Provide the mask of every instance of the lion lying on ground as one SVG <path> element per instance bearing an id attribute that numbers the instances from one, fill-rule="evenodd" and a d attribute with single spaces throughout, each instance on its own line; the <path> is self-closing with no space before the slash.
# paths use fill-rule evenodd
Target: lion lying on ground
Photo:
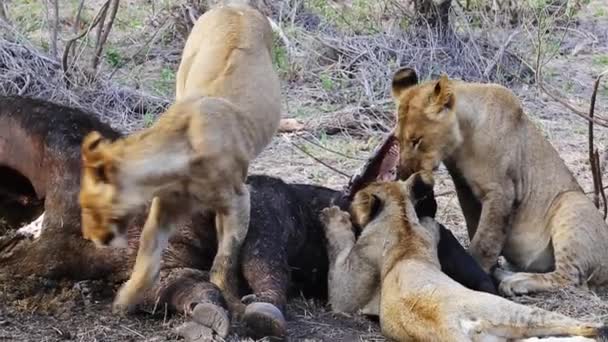
<path id="1" fill-rule="evenodd" d="M 266 18 L 253 8 L 243 5 L 227 5 L 211 9 L 200 17 L 187 40 L 177 77 L 177 102 L 168 109 L 152 127 L 113 142 L 107 141 L 95 131 L 85 138 L 82 147 L 84 165 L 81 184 L 80 202 L 82 209 L 83 235 L 101 245 L 114 245 L 125 239 L 124 217 L 152 199 L 151 209 L 142 233 L 138 255 L 131 277 L 117 295 L 114 307 L 119 311 L 138 301 L 140 294 L 150 287 L 158 274 L 161 255 L 176 221 L 193 211 L 212 209 L 217 213 L 216 224 L 220 244 L 211 272 L 211 281 L 221 289 L 232 307 L 238 312 L 243 309 L 237 295 L 237 261 L 240 248 L 247 234 L 250 211 L 249 191 L 245 185 L 249 164 L 270 141 L 278 126 L 280 115 L 280 97 L 279 80 L 273 69 L 271 57 L 272 31 Z"/>
<path id="2" fill-rule="evenodd" d="M 578 336 L 594 338 L 607 336 L 608 330 L 601 324 L 586 323 L 555 313 L 518 304 L 494 295 L 470 290 L 454 281 L 441 272 L 437 251 L 440 226 L 429 217 L 419 220 L 415 212 L 413 198 L 418 197 L 425 187 L 431 188 L 432 180 L 423 180 L 424 176 L 416 174 L 405 182 L 375 183 L 356 194 L 351 210 L 354 221 L 362 227 L 363 232 L 355 244 L 349 214 L 334 206 L 323 210 L 320 216 L 326 227 L 330 261 L 329 285 L 330 302 L 335 311 L 337 303 L 342 306 L 359 301 L 369 314 L 379 314 L 382 333 L 388 338 L 398 341 L 510 341 L 523 338 Z M 361 301 L 362 297 L 373 300 Z"/>
<path id="3" fill-rule="evenodd" d="M 566 285 L 600 285 L 608 282 L 608 227 L 599 212 L 585 194 L 556 151 L 530 119 L 524 113 L 518 99 L 507 89 L 499 85 L 468 83 L 450 80 L 444 75 L 440 79 L 419 84 L 414 69 L 404 68 L 395 73 L 392 85 L 393 96 L 397 105 L 398 121 L 396 132 L 400 148 L 399 176 L 402 180 L 418 170 L 432 171 L 443 161 L 452 177 L 465 218 L 471 243 L 470 252 L 487 272 L 494 267 L 501 252 L 518 274 L 499 269 L 494 273 L 500 281 L 500 292 L 510 295 L 558 289 Z"/>

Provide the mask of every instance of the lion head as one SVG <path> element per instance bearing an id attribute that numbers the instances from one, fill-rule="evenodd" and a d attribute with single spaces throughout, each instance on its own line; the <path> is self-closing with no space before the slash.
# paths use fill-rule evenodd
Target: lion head
<path id="1" fill-rule="evenodd" d="M 88 134 L 84 139 L 82 145 L 82 163 L 81 186 L 79 196 L 79 202 L 81 207 L 82 223 L 82 233 L 84 238 L 92 241 L 98 246 L 125 247 L 127 242 L 126 235 L 127 225 L 125 221 L 126 214 L 117 203 L 119 197 L 116 173 L 116 164 L 110 148 L 111 143 L 98 132 L 94 131 Z"/>
<path id="2" fill-rule="evenodd" d="M 410 68 L 401 68 L 394 74 L 392 82 L 392 95 L 397 107 L 397 125 L 395 134 L 399 142 L 400 152 L 398 171 L 399 179 L 406 179 L 412 174 L 418 171 L 433 171 L 459 143 L 461 138 L 455 111 L 455 101 L 452 84 L 446 75 L 442 75 L 439 80 L 418 84 L 418 78 L 415 71 Z"/>
<path id="3" fill-rule="evenodd" d="M 416 208 L 419 203 L 425 202 L 428 196 L 433 196 L 434 179 L 431 172 L 420 172 L 410 176 L 407 180 L 403 181 L 383 182 L 374 182 L 357 192 L 351 205 L 350 212 L 354 223 L 363 228 L 384 214 L 389 219 L 417 218 Z M 398 222 L 393 222 L 398 226 L 403 223 Z"/>

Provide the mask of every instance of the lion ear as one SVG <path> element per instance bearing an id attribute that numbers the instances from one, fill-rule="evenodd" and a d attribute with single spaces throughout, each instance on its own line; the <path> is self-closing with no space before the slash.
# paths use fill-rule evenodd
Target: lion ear
<path id="1" fill-rule="evenodd" d="M 409 67 L 401 68 L 394 73 L 392 81 L 392 95 L 395 100 L 398 99 L 403 91 L 417 84 L 418 84 L 418 78 L 415 70 Z"/>
<path id="2" fill-rule="evenodd" d="M 361 227 L 363 227 L 376 217 L 380 213 L 383 204 L 381 199 L 376 195 L 372 193 L 365 191 L 359 191 L 356 195 L 351 206 L 351 213 L 354 219 L 355 223 Z"/>
<path id="3" fill-rule="evenodd" d="M 86 135 L 82 143 L 81 148 L 82 158 L 85 165 L 92 166 L 97 166 L 102 160 L 102 154 L 100 149 L 101 145 L 105 143 L 104 137 L 97 131 L 93 131 Z"/>
<path id="4" fill-rule="evenodd" d="M 436 83 L 433 92 L 433 101 L 440 106 L 445 109 L 452 109 L 454 104 L 454 99 L 453 90 L 449 80 L 446 74 L 442 74 L 440 78 Z"/>

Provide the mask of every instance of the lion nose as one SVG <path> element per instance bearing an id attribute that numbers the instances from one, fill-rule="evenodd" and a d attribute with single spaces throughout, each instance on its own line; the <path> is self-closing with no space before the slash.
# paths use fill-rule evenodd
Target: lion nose
<path id="1" fill-rule="evenodd" d="M 111 245 L 110 244 L 115 237 L 115 234 L 112 232 L 110 232 L 106 234 L 100 239 L 101 244 L 105 246 Z"/>
<path id="2" fill-rule="evenodd" d="M 406 166 L 399 166 L 397 170 L 397 178 L 400 180 L 405 180 L 407 179 L 414 173 L 412 169 Z"/>

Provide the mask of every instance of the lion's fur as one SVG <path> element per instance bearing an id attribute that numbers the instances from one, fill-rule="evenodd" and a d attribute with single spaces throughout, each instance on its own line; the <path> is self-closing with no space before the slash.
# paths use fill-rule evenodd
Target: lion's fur
<path id="1" fill-rule="evenodd" d="M 238 5 L 228 5 L 215 7 L 202 15 L 194 26 L 185 46 L 177 75 L 176 102 L 149 128 L 113 142 L 105 141 L 100 134 L 93 132 L 83 141 L 82 150 L 84 164 L 80 197 L 83 219 L 83 235 L 100 244 L 112 244 L 123 235 L 122 218 L 154 197 L 154 203 L 143 232 L 136 264 L 131 278 L 119 293 L 116 302 L 119 307 L 136 302 L 135 289 L 149 287 L 157 274 L 160 253 L 176 220 L 192 210 L 212 210 L 218 213 L 216 221 L 220 242 L 211 275 L 212 281 L 229 295 L 236 293 L 236 263 L 239 249 L 246 235 L 249 219 L 249 192 L 244 184 L 250 161 L 256 157 L 270 141 L 278 126 L 280 115 L 280 97 L 279 80 L 272 66 L 271 53 L 272 33 L 267 19 L 251 7 Z"/>
<path id="2" fill-rule="evenodd" d="M 356 253 L 361 260 L 366 260 L 366 268 L 361 268 L 356 264 L 349 264 L 346 271 L 356 274 L 356 278 L 347 280 L 330 277 L 330 302 L 334 292 L 351 290 L 350 294 L 369 292 L 369 285 L 364 282 L 374 274 L 379 277 L 381 286 L 378 311 L 382 332 L 387 338 L 398 341 L 508 341 L 547 336 L 582 336 L 592 338 L 603 336 L 605 330 L 601 324 L 586 323 L 555 313 L 515 303 L 495 295 L 470 290 L 450 278 L 441 271 L 437 253 L 440 226 L 431 218 L 417 218 L 412 200 L 412 186 L 421 180 L 415 176 L 404 182 L 377 183 L 369 186 L 356 194 L 363 205 L 353 205 L 351 212 L 354 218 L 362 224 L 363 232 L 351 253 Z M 351 228 L 349 214 L 333 206 L 321 212 L 329 237 Z M 351 296 L 350 300 L 353 304 L 359 297 Z M 367 218 L 361 222 L 360 217 Z"/>
<path id="3" fill-rule="evenodd" d="M 419 83 L 413 69 L 405 68 L 396 72 L 393 79 L 393 96 L 397 105 L 398 122 L 396 132 L 400 147 L 399 175 L 402 179 L 419 170 L 430 171 L 443 162 L 452 177 L 465 218 L 471 242 L 470 252 L 488 272 L 496 263 L 501 252 L 515 269 L 524 272 L 548 272 L 544 273 L 514 273 L 498 270 L 496 274 L 501 281 L 500 290 L 508 295 L 556 289 L 566 285 L 599 284 L 608 282 L 608 227 L 592 203 L 587 197 L 557 152 L 530 119 L 524 114 L 521 103 L 511 91 L 499 85 L 468 83 L 449 79 L 444 75 L 440 79 Z"/>
<path id="4" fill-rule="evenodd" d="M 324 225 L 329 263 L 328 282 L 328 291 L 329 303 L 334 311 L 350 313 L 361 312 L 365 314 L 377 316 L 379 312 L 381 275 L 379 261 L 384 251 L 376 246 L 389 242 L 385 229 L 381 227 L 368 225 L 377 215 L 385 210 L 383 194 L 377 195 L 375 189 L 384 187 L 383 183 L 372 183 L 364 189 L 357 192 L 350 206 L 352 221 L 349 214 L 339 215 L 339 224 L 333 225 L 333 229 L 327 229 L 331 215 L 323 211 L 321 218 Z M 490 278 L 464 249 L 448 229 L 439 224 L 438 247 L 439 252 L 436 256 L 442 271 L 453 280 L 473 290 L 496 294 L 496 290 Z M 434 218 L 436 205 L 431 187 L 420 181 L 414 189 L 413 203 L 416 215 Z M 406 240 L 410 245 L 404 252 L 414 252 L 422 249 L 416 240 Z M 365 227 L 357 239 L 350 223 L 360 227 Z M 432 183 L 431 173 L 422 176 Z M 395 224 L 400 224 L 397 217 L 392 217 Z"/>

